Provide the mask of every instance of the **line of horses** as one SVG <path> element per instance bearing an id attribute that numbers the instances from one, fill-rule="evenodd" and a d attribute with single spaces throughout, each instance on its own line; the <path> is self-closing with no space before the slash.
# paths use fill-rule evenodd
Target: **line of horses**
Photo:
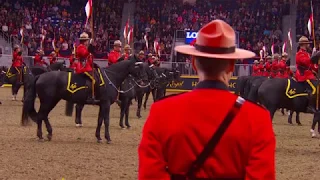
<path id="1" fill-rule="evenodd" d="M 141 118 L 141 108 L 143 104 L 145 108 L 150 93 L 155 101 L 164 96 L 167 84 L 173 81 L 178 81 L 180 77 L 180 72 L 174 69 L 170 70 L 165 68 L 150 66 L 146 63 L 140 62 L 136 56 L 132 56 L 130 60 L 122 61 L 105 68 L 101 68 L 95 65 L 94 72 L 96 83 L 95 93 L 98 100 L 99 111 L 96 132 L 96 136 L 98 143 L 103 142 L 100 133 L 102 122 L 105 126 L 105 138 L 108 144 L 111 140 L 109 131 L 110 107 L 116 100 L 119 93 L 120 107 L 121 111 L 119 124 L 121 128 L 126 128 L 123 124 L 123 119 L 125 119 L 125 126 L 130 129 L 129 118 L 129 110 L 132 100 L 138 101 L 138 108 L 136 114 L 138 118 Z M 64 66 L 65 63 L 58 62 L 47 68 L 36 66 L 24 68 L 23 79 L 24 90 L 23 101 L 23 106 L 21 122 L 23 126 L 29 125 L 29 118 L 37 124 L 37 135 L 40 141 L 44 141 L 42 130 L 42 121 L 45 125 L 48 133 L 47 137 L 50 141 L 52 138 L 52 128 L 48 118 L 49 113 L 57 104 L 61 100 L 66 100 L 66 108 L 65 115 L 72 116 L 75 103 L 76 105 L 75 122 L 77 127 L 82 127 L 82 122 L 81 113 L 88 97 L 91 96 L 90 80 L 82 74 L 74 74 L 72 70 Z M 12 84 L 12 89 L 13 101 L 16 96 L 22 84 L 18 81 L 19 76 L 15 75 L 11 77 L 5 76 L 6 83 Z M 78 84 L 86 84 L 86 87 L 76 92 L 70 92 L 68 89 L 71 80 L 78 81 Z M 40 101 L 40 107 L 37 113 L 34 107 L 36 96 Z M 142 103 L 144 94 L 146 102 Z M 70 71 L 72 74 L 70 77 Z"/>
<path id="2" fill-rule="evenodd" d="M 308 94 L 303 92 L 305 88 L 303 84 L 296 82 L 293 78 L 288 79 L 280 78 L 269 78 L 261 76 L 242 76 L 237 78 L 237 83 L 235 93 L 241 96 L 250 101 L 260 104 L 269 110 L 272 120 L 277 109 L 282 109 L 282 113 L 284 114 L 284 109 L 287 109 L 288 112 L 289 110 L 288 123 L 292 125 L 292 118 L 294 111 L 296 114 L 296 124 L 301 125 L 299 114 L 301 112 L 306 113 L 310 113 L 306 110 L 310 100 L 316 104 L 316 92 L 311 99 L 307 97 L 309 96 L 304 95 L 293 97 L 288 97 L 287 92 L 289 87 L 288 84 L 289 81 L 294 83 L 295 89 L 299 89 L 297 91 L 292 93 Z M 320 115 L 317 111 L 314 115 L 313 122 L 311 128 L 312 137 L 316 137 L 315 127 L 318 122 L 318 132 L 320 135 Z M 317 84 L 317 82 L 313 82 L 313 84 Z"/>

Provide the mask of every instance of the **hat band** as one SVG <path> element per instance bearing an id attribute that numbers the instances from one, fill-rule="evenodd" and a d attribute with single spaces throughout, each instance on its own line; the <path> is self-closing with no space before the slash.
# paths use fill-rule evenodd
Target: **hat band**
<path id="1" fill-rule="evenodd" d="M 204 53 L 215 54 L 227 54 L 234 53 L 236 49 L 236 47 L 235 46 L 227 48 L 219 47 L 215 47 L 203 46 L 196 44 L 194 46 L 196 50 L 197 50 Z"/>

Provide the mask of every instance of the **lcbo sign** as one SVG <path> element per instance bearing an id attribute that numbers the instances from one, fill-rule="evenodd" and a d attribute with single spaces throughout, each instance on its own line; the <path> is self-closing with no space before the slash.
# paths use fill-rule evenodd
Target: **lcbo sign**
<path id="1" fill-rule="evenodd" d="M 185 42 L 186 44 L 190 44 L 194 39 L 196 39 L 198 32 L 194 31 L 186 31 L 186 35 Z M 239 34 L 240 33 L 236 32 L 236 46 L 239 47 Z"/>

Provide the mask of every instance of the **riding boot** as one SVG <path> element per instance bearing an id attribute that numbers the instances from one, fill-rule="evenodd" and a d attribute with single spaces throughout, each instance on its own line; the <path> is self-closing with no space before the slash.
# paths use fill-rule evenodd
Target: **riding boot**
<path id="1" fill-rule="evenodd" d="M 311 92 L 308 92 L 308 105 L 306 111 L 308 113 L 316 113 L 317 111 L 315 108 L 314 100 L 313 96 Z"/>
<path id="2" fill-rule="evenodd" d="M 100 102 L 99 100 L 96 100 L 95 95 L 95 83 L 93 82 L 91 82 L 92 88 L 92 93 L 91 97 L 88 98 L 87 103 L 90 104 L 96 104 Z"/>
<path id="3" fill-rule="evenodd" d="M 119 97 L 120 93 L 119 92 L 116 100 L 117 101 L 115 101 L 120 108 L 121 105 L 121 100 L 120 102 Z"/>

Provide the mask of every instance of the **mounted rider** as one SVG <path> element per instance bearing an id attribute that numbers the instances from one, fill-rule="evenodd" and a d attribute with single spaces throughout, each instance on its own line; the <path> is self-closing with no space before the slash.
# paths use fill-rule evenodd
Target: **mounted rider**
<path id="1" fill-rule="evenodd" d="M 99 101 L 95 99 L 95 83 L 96 81 L 93 75 L 94 70 L 93 67 L 93 58 L 92 54 L 94 49 L 93 45 L 89 43 L 89 41 L 90 39 L 88 34 L 84 32 L 84 33 L 81 34 L 79 39 L 80 41 L 80 45 L 77 47 L 76 52 L 76 57 L 78 61 L 75 70 L 77 74 L 83 74 L 87 76 L 91 81 L 92 92 L 92 96 L 88 98 L 87 102 L 90 104 L 94 104 L 98 102 Z"/>
<path id="2" fill-rule="evenodd" d="M 271 77 L 273 78 L 277 77 L 277 76 L 279 69 L 279 61 L 280 55 L 278 54 L 274 54 L 273 56 L 273 60 L 271 66 Z"/>
<path id="3" fill-rule="evenodd" d="M 259 62 L 260 61 L 256 60 L 255 59 L 253 67 L 253 71 L 252 76 L 260 76 L 261 74 L 260 67 L 259 66 Z"/>
<path id="4" fill-rule="evenodd" d="M 52 51 L 50 54 L 49 58 L 50 60 L 50 65 L 53 64 L 55 64 L 57 61 L 57 55 L 55 51 Z"/>
<path id="5" fill-rule="evenodd" d="M 278 69 L 279 71 L 277 77 L 282 78 L 288 78 L 288 76 L 287 72 L 289 71 L 287 69 L 288 65 L 287 67 L 288 54 L 284 52 L 282 55 L 282 59 L 279 61 L 278 65 Z"/>
<path id="6" fill-rule="evenodd" d="M 309 44 L 311 43 L 307 37 L 303 36 L 299 39 L 299 45 L 300 49 L 299 50 L 296 54 L 296 80 L 299 82 L 303 83 L 309 95 L 308 98 L 309 102 L 307 110 L 312 112 L 316 112 L 313 106 L 312 95 L 315 91 L 315 87 L 313 82 L 310 82 L 316 80 L 316 78 L 313 72 L 314 71 L 318 71 L 316 66 L 313 65 L 309 54 L 307 51 L 310 45 Z"/>
<path id="7" fill-rule="evenodd" d="M 119 59 L 121 56 L 120 51 L 121 53 L 121 50 L 122 44 L 120 40 L 116 40 L 114 43 L 114 47 L 112 51 L 109 53 L 108 58 L 108 64 L 111 65 L 117 63 Z"/>
<path id="8" fill-rule="evenodd" d="M 153 54 L 149 53 L 147 59 L 147 60 L 149 67 L 152 63 L 153 65 L 153 60 L 152 55 Z"/>
<path id="9" fill-rule="evenodd" d="M 22 56 L 22 52 L 19 45 L 15 45 L 13 51 L 12 68 L 14 69 L 12 69 L 14 74 L 18 74 L 18 76 L 17 80 L 21 83 L 22 83 L 22 75 L 24 62 Z"/>
<path id="10" fill-rule="evenodd" d="M 43 50 L 39 49 L 36 51 L 36 54 L 34 58 L 34 65 L 37 66 L 41 66 L 45 65 L 48 66 L 48 63 L 43 60 L 44 53 Z"/>

